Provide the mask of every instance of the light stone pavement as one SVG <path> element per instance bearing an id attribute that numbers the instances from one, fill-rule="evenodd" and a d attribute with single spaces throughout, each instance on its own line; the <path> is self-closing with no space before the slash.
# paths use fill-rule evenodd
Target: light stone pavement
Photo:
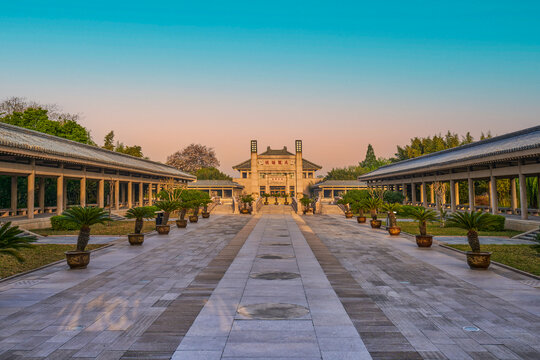
<path id="1" fill-rule="evenodd" d="M 256 216 L 213 216 L 185 229 L 173 229 L 168 236 L 150 235 L 141 247 L 128 246 L 126 239 L 115 240 L 111 247 L 94 252 L 88 270 L 70 271 L 65 264 L 59 264 L 4 282 L 0 282 L 0 359 L 93 359 L 102 360 L 181 359 L 300 359 L 540 359 L 540 281 L 497 267 L 484 271 L 469 271 L 461 254 L 435 246 L 431 249 L 418 249 L 410 236 L 390 237 L 385 231 L 375 230 L 340 216 L 296 216 L 283 206 L 263 207 L 263 214 Z M 299 305 L 298 313 L 283 319 L 266 304 L 258 316 L 249 314 L 249 305 L 270 303 Z M 269 272 L 301 275 L 287 280 L 265 280 L 252 277 Z M 476 326 L 479 331 L 467 332 L 463 327 Z M 259 256 L 272 255 L 270 259 Z"/>
<path id="2" fill-rule="evenodd" d="M 488 245 L 488 244 L 499 245 L 540 245 L 540 243 L 532 241 L 525 240 L 519 239 L 513 239 L 506 237 L 493 237 L 481 236 L 479 240 L 481 244 Z M 435 236 L 434 239 L 440 242 L 448 244 L 468 244 L 467 237 L 465 236 Z"/>
<path id="3" fill-rule="evenodd" d="M 214 359 L 300 359 L 306 360 L 323 359 L 371 359 L 360 337 L 294 220 L 289 214 L 275 215 L 264 215 L 259 222 L 183 340 L 173 356 L 173 360 Z M 285 319 L 263 319 L 242 313 L 242 307 L 257 304 L 276 304 L 297 304 L 310 310 L 306 314 Z M 284 272 L 300 274 L 299 278 L 284 280 L 266 280 L 250 278 L 250 275 L 271 273 Z M 265 259 L 260 256 L 277 255 L 283 259 Z"/>
<path id="4" fill-rule="evenodd" d="M 540 281 L 497 267 L 487 271 L 469 270 L 462 255 L 435 246 L 431 249 L 418 249 L 412 238 L 404 237 L 392 237 L 382 230 L 373 230 L 367 225 L 338 216 L 318 216 L 314 217 L 304 217 L 306 222 L 349 272 L 367 295 L 378 306 L 423 358 L 432 359 L 540 359 Z M 356 327 L 371 353 L 371 344 L 366 341 L 362 328 Z M 468 332 L 462 328 L 475 325 L 480 331 Z"/>

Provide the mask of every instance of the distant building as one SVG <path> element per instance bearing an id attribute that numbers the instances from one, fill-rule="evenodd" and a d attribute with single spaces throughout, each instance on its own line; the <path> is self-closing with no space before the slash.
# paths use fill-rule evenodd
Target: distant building
<path id="1" fill-rule="evenodd" d="M 316 197 L 320 197 L 322 200 L 329 199 L 333 200 L 337 197 L 341 196 L 346 193 L 350 190 L 368 190 L 367 183 L 363 181 L 353 180 L 329 180 L 318 183 L 313 186 L 313 191 Z"/>
<path id="2" fill-rule="evenodd" d="M 277 193 L 282 194 L 287 193 L 291 196 L 310 192 L 310 186 L 318 182 L 314 173 L 322 168 L 314 163 L 303 158 L 302 153 L 302 140 L 296 140 L 295 145 L 295 154 L 288 151 L 286 146 L 281 149 L 271 149 L 269 146 L 266 151 L 258 155 L 257 140 L 251 140 L 251 158 L 233 167 L 236 170 L 240 172 L 240 177 L 233 180 L 244 186 L 245 192 L 260 195 L 266 193 L 275 194 Z"/>

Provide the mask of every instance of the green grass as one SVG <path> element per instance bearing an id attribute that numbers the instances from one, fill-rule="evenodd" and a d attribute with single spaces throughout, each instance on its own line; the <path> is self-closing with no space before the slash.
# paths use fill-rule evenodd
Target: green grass
<path id="1" fill-rule="evenodd" d="M 105 224 L 97 224 L 91 227 L 91 235 L 126 235 L 134 232 L 135 222 L 133 221 L 112 221 Z M 42 235 L 77 235 L 79 231 L 77 230 L 54 230 L 50 228 L 43 229 L 37 229 L 29 230 L 35 233 Z M 148 232 L 154 230 L 155 226 L 155 221 L 145 221 L 142 232 Z"/>
<path id="2" fill-rule="evenodd" d="M 481 250 L 492 252 L 491 260 L 504 264 L 529 273 L 540 276 L 540 245 L 481 245 Z M 470 251 L 470 247 L 467 245 L 447 245 L 447 246 L 464 251 Z"/>
<path id="3" fill-rule="evenodd" d="M 65 258 L 64 252 L 76 249 L 74 245 L 52 244 L 36 244 L 33 248 L 23 249 L 20 252 L 25 260 L 23 263 L 19 263 L 15 258 L 4 254 L 0 254 L 0 278 L 4 278 L 15 274 L 34 269 Z M 102 244 L 91 244 L 87 246 L 87 250 L 91 250 L 105 246 Z"/>
<path id="4" fill-rule="evenodd" d="M 427 230 L 428 234 L 438 236 L 467 236 L 467 231 L 463 229 L 453 227 L 449 227 L 441 228 L 439 224 L 435 223 L 436 224 L 428 224 Z M 503 231 L 479 231 L 479 236 L 493 236 L 512 237 L 521 233 L 520 231 L 510 230 L 507 229 Z M 397 224 L 403 231 L 415 235 L 419 234 L 418 223 L 414 222 L 402 222 L 398 221 Z"/>

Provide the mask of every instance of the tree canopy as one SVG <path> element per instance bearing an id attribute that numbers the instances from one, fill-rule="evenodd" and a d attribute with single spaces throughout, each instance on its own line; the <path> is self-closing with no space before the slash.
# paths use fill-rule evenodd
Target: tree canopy
<path id="1" fill-rule="evenodd" d="M 137 157 L 142 158 L 144 157 L 141 146 L 137 145 L 129 146 L 125 145 L 122 143 L 117 141 L 115 146 L 114 136 L 115 137 L 114 131 L 110 131 L 104 138 L 104 144 L 102 148 L 113 151 L 126 154 Z"/>
<path id="2" fill-rule="evenodd" d="M 199 180 L 232 180 L 232 178 L 218 169 L 214 167 L 210 167 L 206 168 L 202 168 L 197 170 L 194 174 L 197 178 Z"/>
<path id="3" fill-rule="evenodd" d="M 213 149 L 204 145 L 192 143 L 188 146 L 176 152 L 168 157 L 166 163 L 178 169 L 195 175 L 199 169 L 212 167 L 217 168 L 220 164 Z"/>
<path id="4" fill-rule="evenodd" d="M 342 168 L 334 168 L 328 172 L 324 180 L 355 180 L 361 175 L 367 173 L 387 164 L 392 163 L 390 159 L 381 158 L 377 158 L 372 145 L 368 143 L 368 147 L 366 152 L 365 159 L 357 165 L 354 165 Z"/>

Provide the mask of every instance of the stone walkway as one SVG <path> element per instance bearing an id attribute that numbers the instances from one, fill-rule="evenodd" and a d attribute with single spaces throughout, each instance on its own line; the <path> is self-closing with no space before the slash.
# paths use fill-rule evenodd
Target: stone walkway
<path id="1" fill-rule="evenodd" d="M 141 247 L 129 246 L 125 240 L 116 240 L 111 247 L 94 252 L 88 270 L 70 271 L 63 263 L 0 283 L 0 359 L 80 359 L 114 360 L 169 359 L 304 359 L 540 359 L 540 281 L 497 267 L 484 271 L 469 271 L 461 254 L 435 246 L 431 249 L 418 249 L 410 237 L 390 237 L 385 231 L 375 230 L 340 216 L 291 216 L 285 208 L 275 207 L 254 216 L 215 216 L 183 229 L 174 228 L 168 236 L 149 235 Z"/>
<path id="2" fill-rule="evenodd" d="M 497 245 L 540 245 L 540 243 L 532 241 L 525 240 L 519 239 L 513 239 L 506 237 L 497 237 L 481 236 L 479 239 L 481 244 L 485 244 L 486 245 L 490 244 Z M 434 236 L 434 239 L 440 242 L 448 244 L 468 244 L 467 237 L 465 236 Z"/>

